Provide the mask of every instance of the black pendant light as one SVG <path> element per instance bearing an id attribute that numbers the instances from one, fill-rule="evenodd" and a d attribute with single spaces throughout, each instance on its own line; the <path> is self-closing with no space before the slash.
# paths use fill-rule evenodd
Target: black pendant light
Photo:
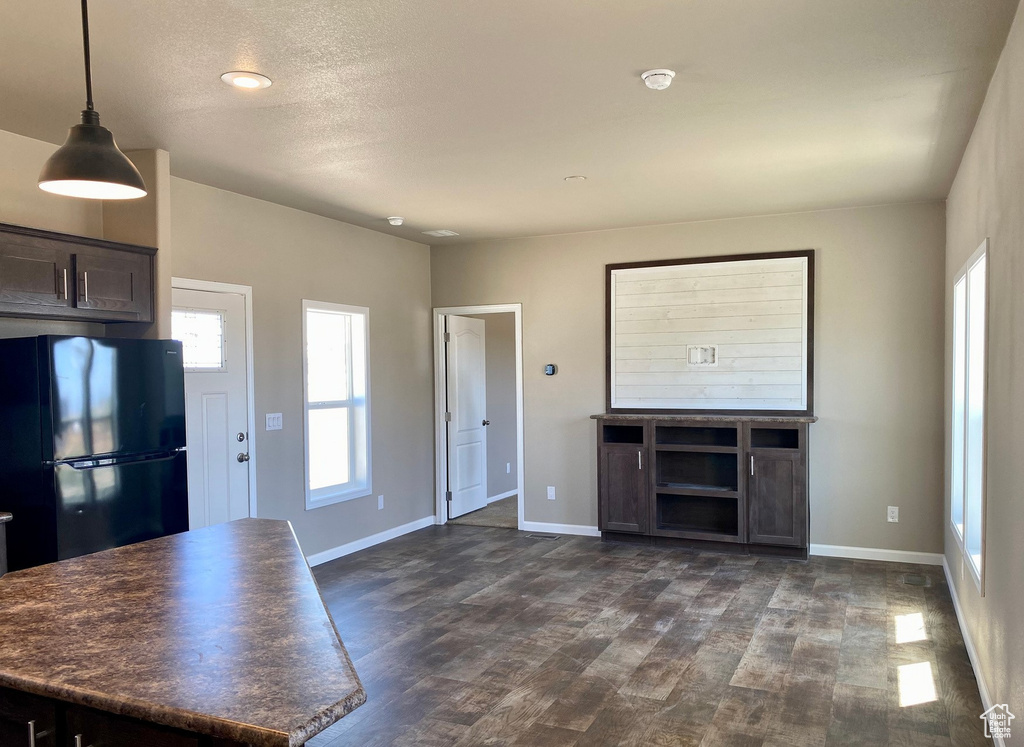
<path id="1" fill-rule="evenodd" d="M 82 16 L 86 81 L 86 108 L 82 113 L 82 123 L 71 128 L 66 142 L 48 159 L 39 177 L 39 187 L 48 192 L 75 197 L 93 199 L 131 199 L 144 197 L 147 193 L 143 178 L 132 162 L 119 150 L 110 131 L 100 125 L 99 115 L 93 107 L 87 0 L 82 0 Z"/>

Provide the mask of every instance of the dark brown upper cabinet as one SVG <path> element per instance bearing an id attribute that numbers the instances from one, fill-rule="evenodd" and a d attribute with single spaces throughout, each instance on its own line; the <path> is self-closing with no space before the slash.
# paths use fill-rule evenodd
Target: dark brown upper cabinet
<path id="1" fill-rule="evenodd" d="M 5 224 L 0 224 L 0 315 L 92 322 L 152 322 L 154 261 L 156 249 Z"/>

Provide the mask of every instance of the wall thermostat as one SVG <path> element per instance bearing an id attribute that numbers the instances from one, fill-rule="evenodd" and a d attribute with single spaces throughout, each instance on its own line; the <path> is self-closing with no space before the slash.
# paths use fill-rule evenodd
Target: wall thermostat
<path id="1" fill-rule="evenodd" d="M 557 365 L 553 364 L 546 364 L 544 370 L 545 375 L 552 376 L 556 374 L 558 370 Z"/>

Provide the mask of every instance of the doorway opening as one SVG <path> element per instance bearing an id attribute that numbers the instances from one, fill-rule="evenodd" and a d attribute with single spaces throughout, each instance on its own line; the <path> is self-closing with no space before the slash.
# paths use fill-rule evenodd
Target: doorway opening
<path id="1" fill-rule="evenodd" d="M 491 305 L 439 308 L 434 310 L 435 359 L 436 489 L 435 522 L 441 524 L 449 523 L 524 529 L 524 508 L 522 338 L 522 304 Z"/>
<path id="2" fill-rule="evenodd" d="M 187 468 L 189 503 L 189 524 L 192 529 L 256 515 L 255 409 L 254 405 L 252 335 L 252 290 L 250 286 L 177 278 L 172 278 L 172 337 L 182 342 L 185 372 Z"/>

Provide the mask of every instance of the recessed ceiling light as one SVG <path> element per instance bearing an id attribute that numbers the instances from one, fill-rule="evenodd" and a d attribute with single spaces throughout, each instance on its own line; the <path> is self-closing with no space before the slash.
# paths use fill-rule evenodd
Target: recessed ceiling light
<path id="1" fill-rule="evenodd" d="M 458 233 L 447 229 L 440 229 L 438 230 L 424 231 L 423 234 L 435 237 L 449 237 L 458 236 Z"/>
<path id="2" fill-rule="evenodd" d="M 565 181 L 570 182 L 579 182 L 586 181 L 588 177 L 581 175 L 571 175 L 564 178 Z"/>
<path id="3" fill-rule="evenodd" d="M 242 71 L 232 71 L 221 74 L 221 80 L 225 83 L 234 87 L 248 90 L 252 90 L 266 88 L 272 85 L 272 81 L 267 77 L 258 73 Z"/>
<path id="4" fill-rule="evenodd" d="M 387 218 L 388 222 L 393 226 L 401 226 L 404 222 L 404 218 L 399 216 L 392 216 Z"/>
<path id="5" fill-rule="evenodd" d="M 669 88 L 676 73 L 668 69 L 652 69 L 641 74 L 642 79 L 648 88 L 655 90 L 663 90 Z"/>

